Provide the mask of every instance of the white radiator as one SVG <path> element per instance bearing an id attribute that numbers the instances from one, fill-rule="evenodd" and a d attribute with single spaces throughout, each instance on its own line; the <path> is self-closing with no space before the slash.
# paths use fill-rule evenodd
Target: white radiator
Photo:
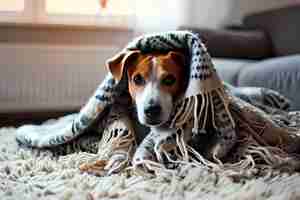
<path id="1" fill-rule="evenodd" d="M 113 55 L 119 48 L 112 46 L 56 46 L 17 44 L 13 45 L 9 44 L 0 44 L 0 113 L 7 112 L 22 111 L 55 110 L 65 110 L 77 108 L 86 102 L 106 74 L 105 64 L 105 60 Z"/>

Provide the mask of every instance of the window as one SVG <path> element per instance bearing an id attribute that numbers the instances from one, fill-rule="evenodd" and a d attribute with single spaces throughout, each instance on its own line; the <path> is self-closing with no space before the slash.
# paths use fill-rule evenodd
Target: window
<path id="1" fill-rule="evenodd" d="M 100 5 L 97 0 L 82 1 L 66 0 L 46 0 L 46 12 L 49 14 L 63 14 L 68 15 L 72 14 L 85 15 L 97 15 L 100 10 Z"/>
<path id="2" fill-rule="evenodd" d="M 115 0 L 107 1 L 107 4 L 105 4 L 105 8 L 101 8 L 101 2 L 98 0 L 79 1 L 69 0 L 46 0 L 46 9 L 47 13 L 52 14 L 72 14 L 91 15 L 95 15 L 103 13 L 106 14 L 110 13 L 111 14 L 127 14 L 130 10 L 128 1 L 124 0 Z"/>
<path id="3" fill-rule="evenodd" d="M 0 11 L 5 12 L 20 12 L 24 10 L 24 0 L 2 0 L 0 3 Z"/>
<path id="4" fill-rule="evenodd" d="M 0 0 L 0 21 L 9 22 L 22 22 L 44 24 L 63 24 L 86 25 L 122 26 L 129 27 L 132 20 L 134 0 Z"/>
<path id="5" fill-rule="evenodd" d="M 0 0 L 0 21 L 3 22 L 24 22 L 29 20 L 29 16 L 25 10 L 27 10 L 26 8 L 25 1 L 28 1 L 26 0 Z"/>

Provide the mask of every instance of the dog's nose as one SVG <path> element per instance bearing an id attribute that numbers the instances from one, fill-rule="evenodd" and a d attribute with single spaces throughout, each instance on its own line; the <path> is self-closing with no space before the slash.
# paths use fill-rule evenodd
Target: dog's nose
<path id="1" fill-rule="evenodd" d="M 144 112 L 147 117 L 152 118 L 156 118 L 160 115 L 161 111 L 162 110 L 160 105 L 158 104 L 153 104 L 149 105 L 149 106 L 145 108 Z"/>

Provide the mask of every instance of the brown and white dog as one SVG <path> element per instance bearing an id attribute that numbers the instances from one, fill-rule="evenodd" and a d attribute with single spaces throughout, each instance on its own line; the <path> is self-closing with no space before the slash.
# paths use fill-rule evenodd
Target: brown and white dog
<path id="1" fill-rule="evenodd" d="M 131 51 L 124 55 L 119 55 L 109 60 L 107 64 L 114 77 L 119 81 L 122 77 L 124 72 L 126 71 L 128 79 L 129 92 L 136 107 L 139 122 L 144 125 L 150 127 L 158 127 L 163 126 L 165 122 L 169 119 L 174 102 L 184 90 L 186 85 L 185 77 L 186 78 L 184 66 L 185 60 L 184 55 L 181 53 L 172 51 L 164 54 L 160 53 L 143 54 L 139 51 Z"/>
<path id="2" fill-rule="evenodd" d="M 107 61 L 107 65 L 114 78 L 119 82 L 125 74 L 127 77 L 129 92 L 132 100 L 135 105 L 139 122 L 144 125 L 150 128 L 152 133 L 159 133 L 159 138 L 161 137 L 166 139 L 173 130 L 166 127 L 164 125 L 169 119 L 175 102 L 183 92 L 186 86 L 186 69 L 184 69 L 185 60 L 183 54 L 173 51 L 166 53 L 158 53 L 144 54 L 139 51 L 129 51 L 118 54 Z M 92 164 L 85 164 L 80 167 L 81 171 L 85 171 L 94 174 L 98 174 L 101 169 L 109 170 L 110 166 L 117 166 L 128 158 L 124 157 L 115 159 L 113 154 L 108 162 L 101 160 L 99 160 Z M 135 152 L 133 160 L 132 159 L 133 165 L 139 165 L 139 160 L 149 159 L 150 160 L 157 160 L 153 158 L 148 158 L 149 154 L 142 152 Z M 130 147 L 123 147 L 124 154 L 128 154 Z M 112 172 L 114 173 L 119 171 L 119 169 Z"/>

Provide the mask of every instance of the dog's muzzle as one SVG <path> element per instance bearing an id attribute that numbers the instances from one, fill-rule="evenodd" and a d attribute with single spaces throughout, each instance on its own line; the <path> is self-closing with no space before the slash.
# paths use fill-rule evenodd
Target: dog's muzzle
<path id="1" fill-rule="evenodd" d="M 148 106 L 144 109 L 144 113 L 146 117 L 146 123 L 150 125 L 156 125 L 161 123 L 161 119 L 162 109 L 160 105 L 158 104 L 152 104 Z"/>

